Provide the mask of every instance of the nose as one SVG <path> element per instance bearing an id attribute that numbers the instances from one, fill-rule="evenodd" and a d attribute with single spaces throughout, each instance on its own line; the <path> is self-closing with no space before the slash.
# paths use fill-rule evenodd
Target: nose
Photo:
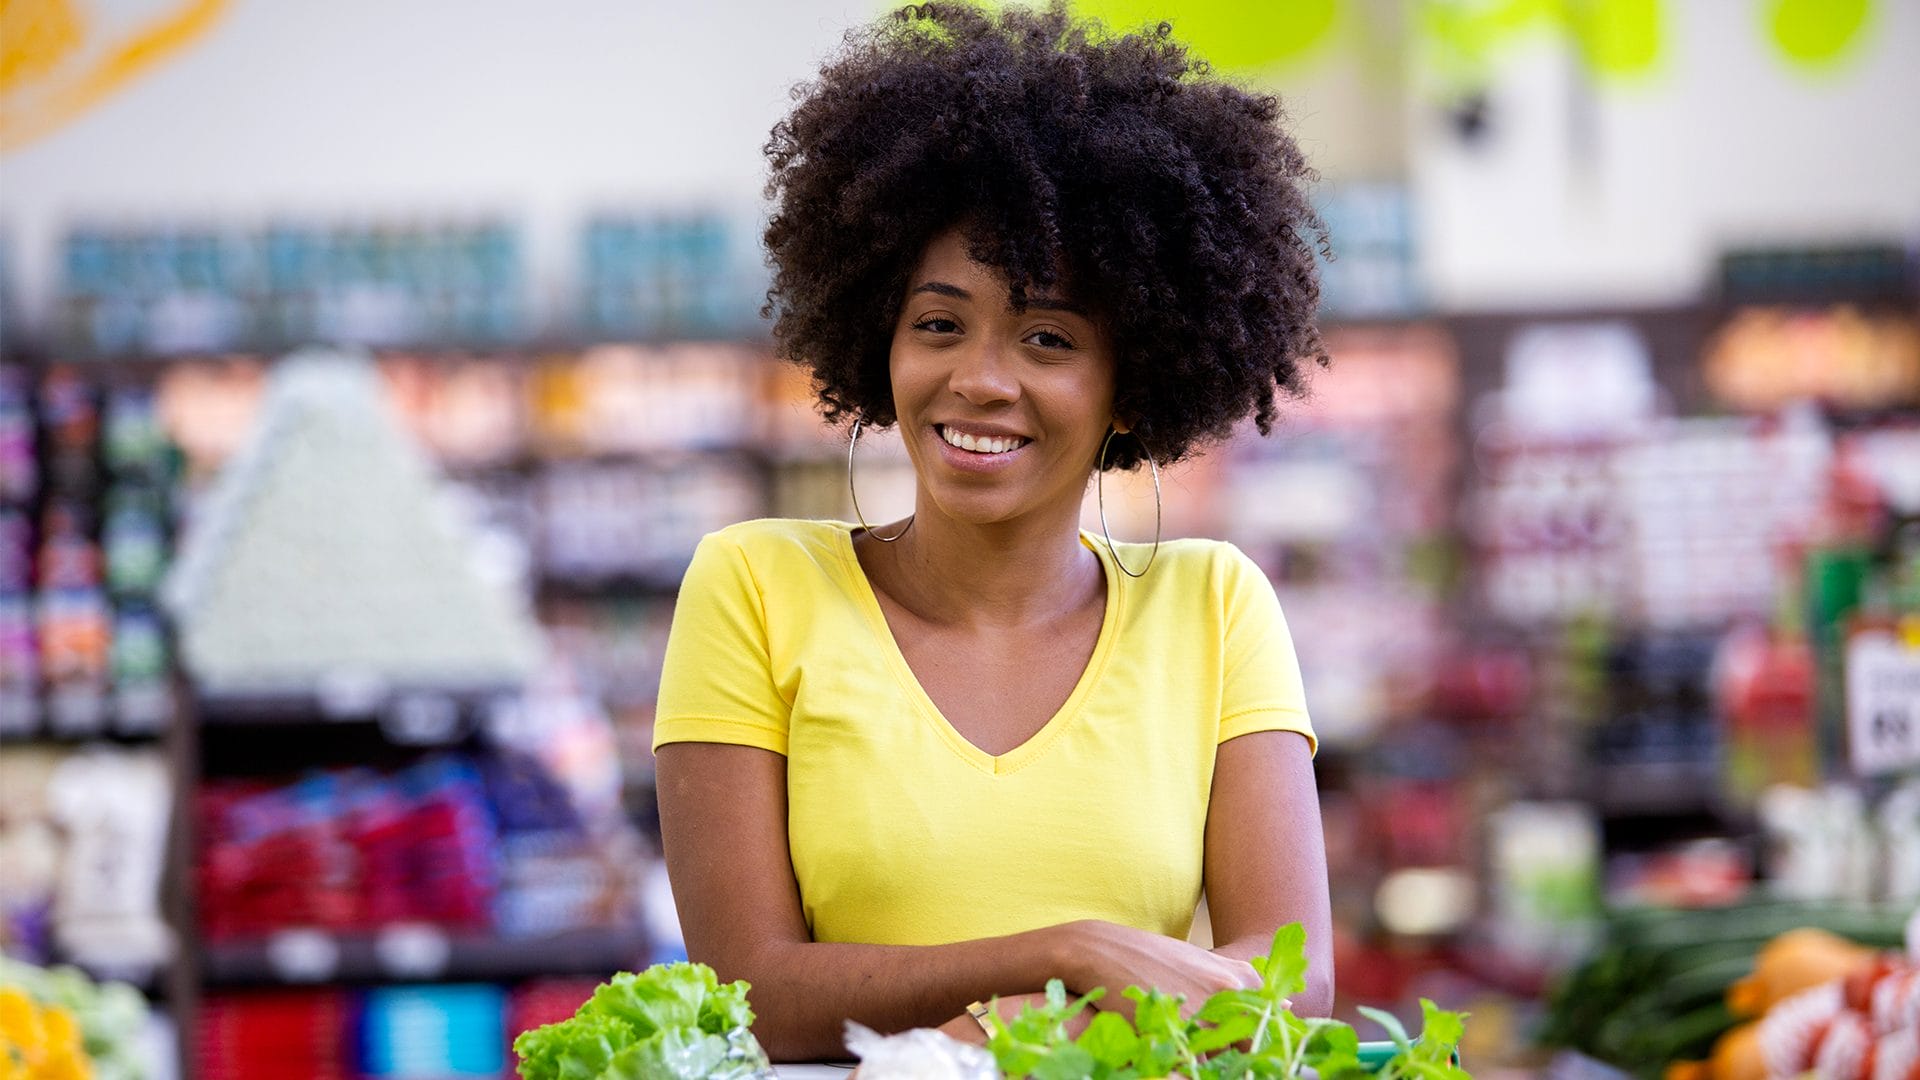
<path id="1" fill-rule="evenodd" d="M 949 389 L 974 405 L 1002 404 L 1016 400 L 1019 395 L 1019 385 L 1013 369 L 1013 359 L 1001 344 L 988 340 L 978 340 L 969 347 L 953 351 L 958 354 L 949 376 Z"/>

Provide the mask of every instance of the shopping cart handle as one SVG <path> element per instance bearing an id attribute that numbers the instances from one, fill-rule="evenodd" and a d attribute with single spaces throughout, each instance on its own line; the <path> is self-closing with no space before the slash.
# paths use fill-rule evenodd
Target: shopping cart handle
<path id="1" fill-rule="evenodd" d="M 1371 1041 L 1359 1043 L 1358 1056 L 1362 1066 L 1370 1071 L 1378 1071 L 1397 1051 L 1396 1044 L 1390 1041 Z M 1452 1064 L 1459 1065 L 1459 1055 L 1457 1049 L 1452 1056 Z"/>

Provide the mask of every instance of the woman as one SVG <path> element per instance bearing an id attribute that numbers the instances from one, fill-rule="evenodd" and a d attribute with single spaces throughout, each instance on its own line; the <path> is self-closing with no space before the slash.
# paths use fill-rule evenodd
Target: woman
<path id="1" fill-rule="evenodd" d="M 1306 923 L 1314 981 L 1295 1006 L 1323 1014 L 1332 1004 L 1329 905 L 1308 723 L 1291 642 L 1269 582 L 1239 551 L 1212 540 L 1119 544 L 1078 529 L 1082 498 L 1096 470 L 1176 462 L 1250 415 L 1267 432 L 1279 393 L 1302 393 L 1305 362 L 1320 359 L 1312 239 L 1324 232 L 1303 195 L 1309 170 L 1280 123 L 1278 102 L 1211 79 L 1163 27 L 1116 38 L 1063 15 L 926 4 L 855 35 L 772 136 L 771 305 L 780 352 L 809 367 L 829 421 L 900 428 L 918 480 L 914 514 L 884 526 L 761 520 L 704 539 L 685 578 L 666 656 L 655 737 L 664 852 L 691 956 L 752 984 L 758 1035 L 776 1061 L 840 1056 L 846 1018 L 886 1031 L 929 1025 L 981 1042 L 980 1001 L 1009 1013 L 1056 976 L 1075 992 L 1149 985 L 1199 1001 L 1219 988 L 1258 985 L 1249 961 L 1286 921 Z M 1204 888 L 1217 948 L 1185 941 Z"/>

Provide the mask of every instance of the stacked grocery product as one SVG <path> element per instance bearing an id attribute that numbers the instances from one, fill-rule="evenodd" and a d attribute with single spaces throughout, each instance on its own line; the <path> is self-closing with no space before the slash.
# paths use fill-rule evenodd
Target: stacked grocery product
<path id="1" fill-rule="evenodd" d="M 353 1076 L 348 1038 L 349 994 L 333 988 L 250 993 L 242 995 L 214 994 L 202 1001 L 192 1074 L 211 1080 L 238 1080 L 258 1076 L 344 1080 Z"/>
<path id="2" fill-rule="evenodd" d="M 0 367 L 0 741 L 0 771 L 8 797 L 0 810 L 0 860 L 10 868 L 0 879 L 0 946 L 17 959 L 72 961 L 111 976 L 151 982 L 173 952 L 172 935 L 159 914 L 173 782 L 152 739 L 165 735 L 174 714 L 170 649 L 155 597 L 172 555 L 172 484 L 178 460 L 161 427 L 154 395 L 138 385 L 97 385 L 73 368 Z"/>
<path id="3" fill-rule="evenodd" d="M 617 338 L 711 337 L 751 333 L 765 284 L 756 230 L 748 220 L 709 211 L 674 214 L 602 214 L 586 224 L 582 239 L 582 324 L 590 333 Z"/>
<path id="4" fill-rule="evenodd" d="M 500 223 L 396 223 L 340 227 L 284 223 L 255 228 L 80 228 L 69 233 L 64 247 L 63 290 L 57 335 L 67 353 L 83 357 L 181 354 L 252 348 L 284 348 L 317 341 L 399 344 L 423 341 L 485 343 L 512 340 L 524 333 L 527 320 L 516 234 Z"/>
<path id="5" fill-rule="evenodd" d="M 352 680 L 379 688 L 481 690 L 521 684 L 533 673 L 540 644 L 530 616 L 505 590 L 474 573 L 467 540 L 436 508 L 432 467 L 400 430 L 384 403 L 370 361 L 354 355 L 316 351 L 283 360 L 270 382 L 259 420 L 247 446 L 227 464 L 189 529 L 167 591 L 186 667 L 201 695 L 310 696 L 334 680 Z"/>
<path id="6" fill-rule="evenodd" d="M 160 754 L 148 750 L 96 747 L 56 757 L 41 788 L 21 788 L 27 808 L 38 804 L 55 826 L 62 846 L 51 915 L 55 954 L 103 974 L 142 981 L 152 981 L 175 953 L 174 933 L 161 916 L 162 890 L 174 783 Z"/>
<path id="7" fill-rule="evenodd" d="M 171 484 L 177 461 L 161 427 L 153 394 L 135 386 L 103 390 L 70 369 L 52 368 L 37 376 L 10 366 L 0 374 L 0 595 L 0 735 L 73 738 L 104 734 L 140 736 L 158 733 L 171 718 L 170 653 L 155 598 L 170 558 L 172 527 Z"/>
<path id="8" fill-rule="evenodd" d="M 290 783 L 227 778 L 204 781 L 195 806 L 202 851 L 196 863 L 201 930 L 213 941 L 256 938 L 293 927 L 352 932 L 405 924 L 527 937 L 613 922 L 630 926 L 638 917 L 634 883 L 597 846 L 566 792 L 533 763 L 499 754 L 441 753 L 386 775 L 364 768 L 317 771 Z"/>
<path id="9" fill-rule="evenodd" d="M 310 1080 L 376 1080 L 383 1077 L 500 1078 L 510 1069 L 509 1042 L 515 1033 L 568 1017 L 594 992 L 594 982 L 537 979 L 508 990 L 489 984 L 417 984 L 356 990 L 333 987 L 214 993 L 203 1003 L 204 1023 L 191 1074 L 204 1080 L 253 1080 L 264 1077 Z"/>

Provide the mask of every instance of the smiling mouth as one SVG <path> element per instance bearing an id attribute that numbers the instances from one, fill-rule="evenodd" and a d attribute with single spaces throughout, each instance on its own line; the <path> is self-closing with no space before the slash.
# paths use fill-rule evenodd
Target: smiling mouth
<path id="1" fill-rule="evenodd" d="M 961 450 L 985 456 L 1011 452 L 1029 443 L 1030 439 L 1017 436 L 976 437 L 968 434 L 956 432 L 941 424 L 935 424 L 935 431 L 943 441 Z"/>

